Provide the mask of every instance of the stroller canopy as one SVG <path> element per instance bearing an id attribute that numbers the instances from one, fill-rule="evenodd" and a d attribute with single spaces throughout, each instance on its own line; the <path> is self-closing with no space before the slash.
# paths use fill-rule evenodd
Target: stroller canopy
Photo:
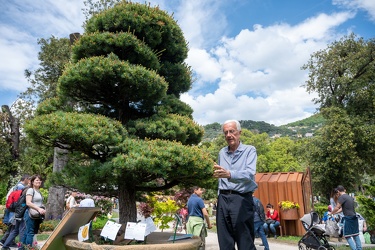
<path id="1" fill-rule="evenodd" d="M 309 214 L 305 214 L 302 218 L 299 219 L 303 222 L 302 224 L 307 226 L 306 230 L 307 229 L 310 228 L 319 223 L 319 217 L 317 213 L 315 212 L 310 212 Z"/>

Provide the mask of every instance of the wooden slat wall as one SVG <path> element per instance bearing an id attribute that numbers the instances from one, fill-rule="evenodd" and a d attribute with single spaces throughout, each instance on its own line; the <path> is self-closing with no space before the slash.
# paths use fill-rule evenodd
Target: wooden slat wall
<path id="1" fill-rule="evenodd" d="M 280 209 L 278 206 L 279 201 L 287 200 L 296 202 L 300 205 L 300 209 L 298 211 L 300 219 L 305 213 L 311 212 L 311 202 L 312 197 L 311 188 L 311 178 L 310 173 L 308 170 L 306 173 L 298 172 L 267 173 L 256 173 L 256 180 L 258 187 L 254 195 L 260 199 L 265 207 L 270 202 L 280 214 Z M 283 220 L 282 216 L 280 216 L 282 226 L 285 234 L 288 235 L 302 236 L 305 232 L 299 219 L 297 220 Z"/>

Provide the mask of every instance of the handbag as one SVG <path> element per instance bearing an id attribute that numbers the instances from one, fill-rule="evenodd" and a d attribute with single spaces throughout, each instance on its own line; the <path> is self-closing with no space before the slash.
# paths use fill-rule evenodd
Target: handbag
<path id="1" fill-rule="evenodd" d="M 271 219 L 267 219 L 266 222 L 268 224 L 273 224 L 277 221 Z"/>
<path id="2" fill-rule="evenodd" d="M 339 227 L 336 221 L 331 219 L 328 219 L 326 222 L 325 228 L 326 234 L 333 237 L 337 237 L 338 239 L 339 235 Z"/>
<path id="3" fill-rule="evenodd" d="M 44 216 L 42 215 L 36 210 L 32 208 L 29 208 L 29 217 L 32 219 L 44 219 Z M 45 209 L 45 208 L 42 204 L 41 208 Z"/>

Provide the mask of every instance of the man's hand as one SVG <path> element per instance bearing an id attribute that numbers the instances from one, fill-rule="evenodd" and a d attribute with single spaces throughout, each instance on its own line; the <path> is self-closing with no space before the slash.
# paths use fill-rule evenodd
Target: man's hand
<path id="1" fill-rule="evenodd" d="M 230 171 L 227 170 L 215 163 L 214 166 L 214 172 L 213 177 L 216 178 L 230 178 L 231 176 Z"/>

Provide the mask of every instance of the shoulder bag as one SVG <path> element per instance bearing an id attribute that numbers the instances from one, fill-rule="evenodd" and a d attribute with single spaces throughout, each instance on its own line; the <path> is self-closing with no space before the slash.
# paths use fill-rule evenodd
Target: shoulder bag
<path id="1" fill-rule="evenodd" d="M 276 221 L 271 219 L 267 219 L 266 222 L 268 224 L 272 224 L 276 223 Z"/>
<path id="2" fill-rule="evenodd" d="M 44 219 L 44 216 L 42 215 L 36 210 L 32 208 L 29 208 L 29 217 L 32 219 Z M 42 204 L 41 208 L 45 209 L 45 208 Z"/>

